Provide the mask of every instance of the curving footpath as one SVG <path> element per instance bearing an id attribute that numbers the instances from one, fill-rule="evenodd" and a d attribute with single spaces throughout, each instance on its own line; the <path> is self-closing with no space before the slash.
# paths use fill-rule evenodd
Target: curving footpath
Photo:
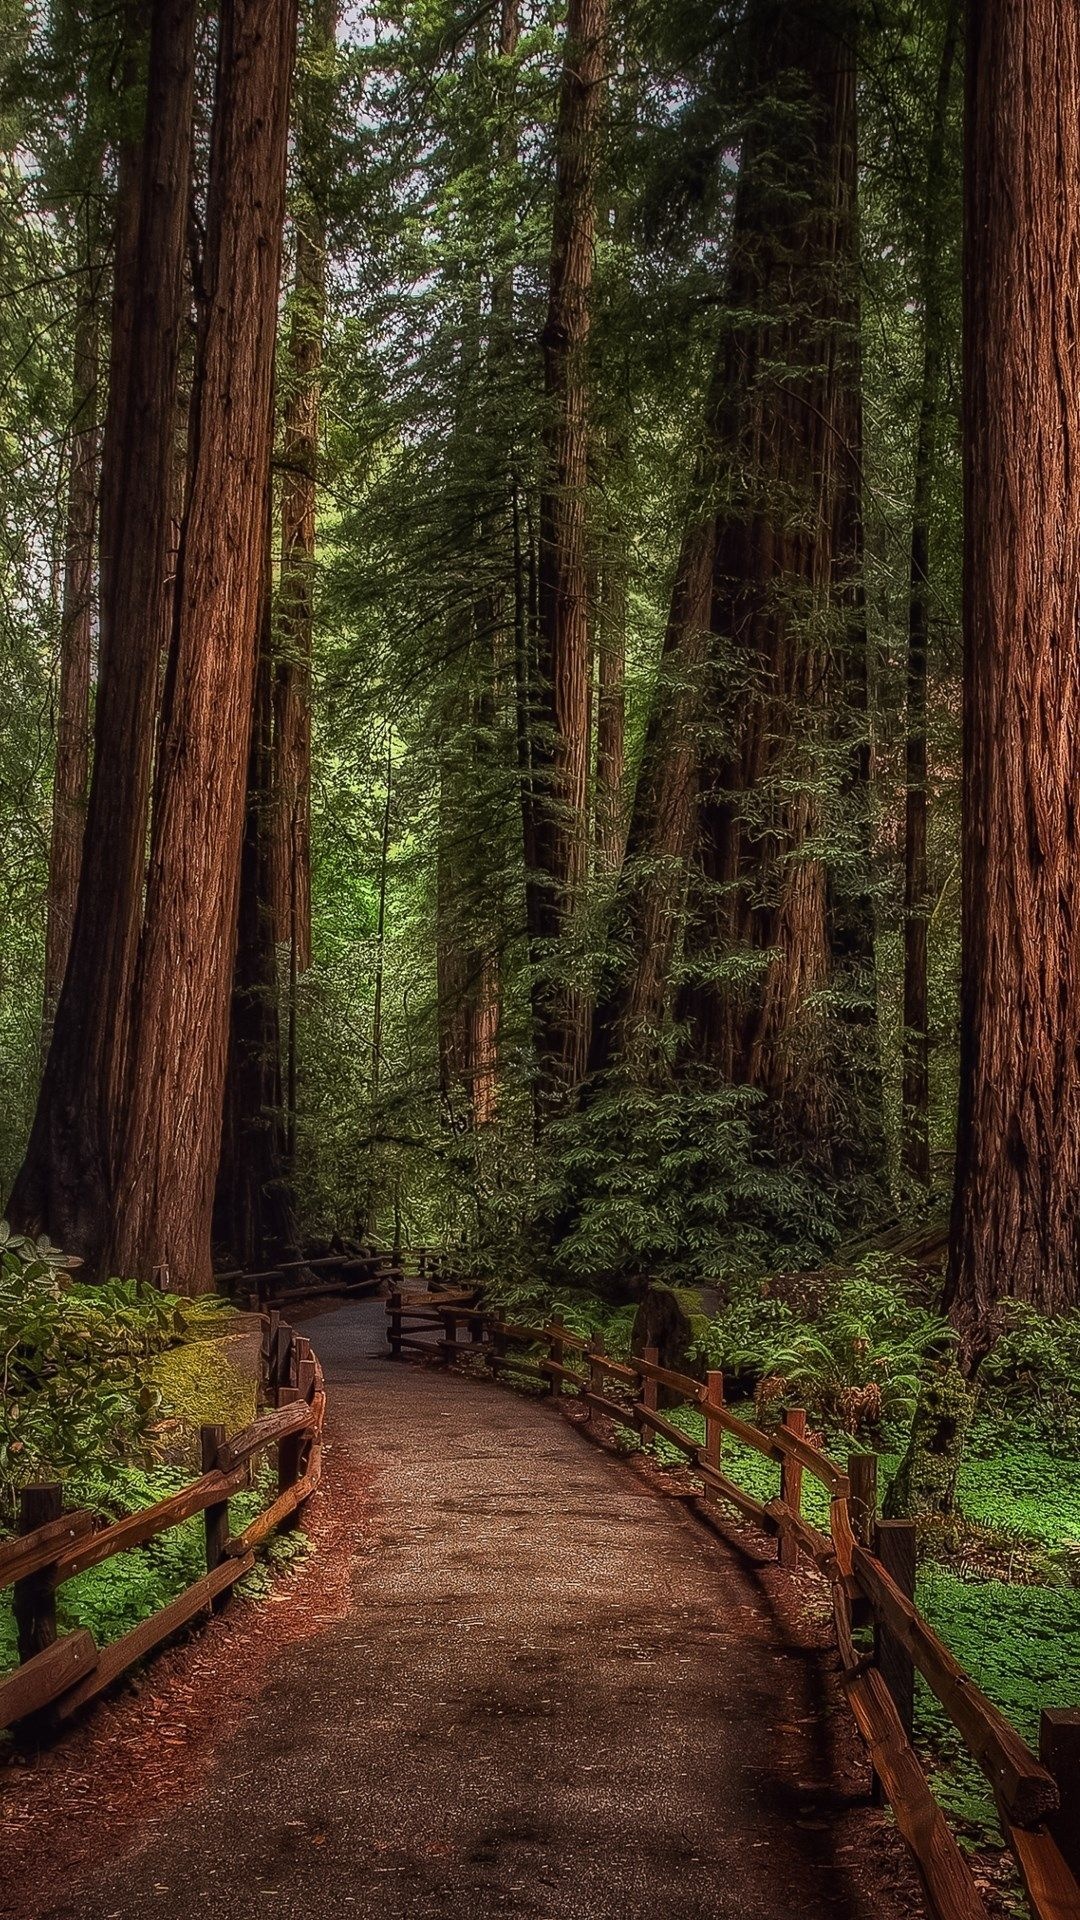
<path id="1" fill-rule="evenodd" d="M 247 1721 L 222 1742 L 194 1796 L 151 1828 L 151 1837 L 79 1886 L 77 1899 L 48 1909 L 52 1920 L 192 1920 L 288 1914 L 290 1920 L 425 1920 L 525 1915 L 545 1920 L 890 1920 L 920 1911 L 907 1883 L 897 1889 L 893 1845 L 858 1793 L 835 1786 L 826 1663 L 785 1639 L 752 1554 L 732 1552 L 626 1467 L 586 1444 L 550 1404 L 385 1360 L 381 1301 L 326 1313 L 311 1328 L 330 1389 L 330 1434 L 376 1466 L 377 1523 L 358 1547 L 350 1613 L 283 1652 Z"/>

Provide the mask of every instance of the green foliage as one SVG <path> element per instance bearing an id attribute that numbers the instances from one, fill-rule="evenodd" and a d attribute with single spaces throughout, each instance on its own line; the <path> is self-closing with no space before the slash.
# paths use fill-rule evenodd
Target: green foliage
<path id="1" fill-rule="evenodd" d="M 487 1290 L 487 1298 L 501 1308 L 509 1319 L 521 1323 L 541 1326 L 558 1319 L 573 1333 L 586 1338 L 602 1337 L 607 1351 L 614 1359 L 628 1356 L 636 1309 L 634 1305 L 614 1307 L 599 1296 L 578 1288 L 553 1288 L 537 1281 L 524 1281 L 516 1283 L 493 1282 Z"/>
<path id="2" fill-rule="evenodd" d="M 964 1582 L 942 1567 L 928 1566 L 919 1575 L 918 1600 L 922 1610 L 960 1662 L 1030 1744 L 1037 1747 L 1039 1710 L 1044 1706 L 1072 1704 L 1080 1695 L 1080 1591 L 1008 1585 L 1000 1581 Z M 917 1705 L 918 1730 L 939 1759 L 935 1789 L 947 1809 L 980 1834 L 997 1828 L 991 1794 L 939 1705 L 920 1684 Z"/>
<path id="3" fill-rule="evenodd" d="M 989 1416 L 1007 1417 L 1014 1430 L 1018 1422 L 1028 1434 L 1061 1445 L 1080 1446 L 1080 1311 L 1048 1319 L 1022 1301 L 1004 1302 L 1005 1328 L 978 1371 L 982 1410 Z"/>
<path id="4" fill-rule="evenodd" d="M 179 1301 L 153 1288 L 116 1280 L 97 1287 L 74 1282 L 67 1259 L 44 1241 L 29 1241 L 0 1225 L 0 1363 L 4 1388 L 0 1412 L 0 1518 L 13 1518 L 17 1488 L 34 1478 L 63 1477 L 90 1467 L 104 1480 L 147 1447 L 148 1430 L 161 1409 L 161 1393 L 146 1377 L 147 1362 L 179 1336 Z"/>
<path id="5" fill-rule="evenodd" d="M 551 1212 L 570 1224 L 558 1240 L 557 1261 L 566 1276 L 581 1284 L 646 1278 L 690 1284 L 761 1273 L 768 1264 L 813 1262 L 835 1237 L 835 1221 L 820 1185 L 794 1170 L 763 1163 L 754 1151 L 753 1124 L 756 1096 L 733 1086 L 704 1091 L 685 1084 L 662 1089 L 622 1082 L 601 1087 L 576 1113 L 550 1128 L 555 1163 L 545 1201 Z"/>
<path id="6" fill-rule="evenodd" d="M 710 1323 L 696 1350 L 711 1365 L 757 1382 L 759 1415 L 774 1417 L 785 1404 L 801 1404 L 820 1424 L 846 1432 L 893 1430 L 910 1420 L 927 1357 L 948 1347 L 953 1337 L 944 1321 L 907 1301 L 899 1274 L 879 1255 L 867 1255 L 850 1271 L 827 1281 L 813 1321 L 800 1321 L 786 1301 L 742 1288 L 725 1310 Z"/>

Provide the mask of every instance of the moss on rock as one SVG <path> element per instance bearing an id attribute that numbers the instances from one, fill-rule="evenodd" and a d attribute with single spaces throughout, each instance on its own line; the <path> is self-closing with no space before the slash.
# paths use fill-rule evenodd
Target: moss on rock
<path id="1" fill-rule="evenodd" d="M 256 1413 L 257 1367 L 253 1367 L 246 1335 L 191 1339 L 166 1351 L 151 1362 L 147 1378 L 162 1394 L 164 1423 L 175 1422 L 175 1427 L 166 1426 L 162 1436 L 169 1457 L 197 1465 L 198 1430 L 202 1424 L 223 1424 L 231 1434 L 250 1423 Z"/>
<path id="2" fill-rule="evenodd" d="M 908 1445 L 889 1490 L 884 1509 L 888 1517 L 950 1516 L 955 1510 L 958 1477 L 966 1439 L 974 1413 L 975 1393 L 953 1361 L 942 1361 L 921 1387 Z"/>

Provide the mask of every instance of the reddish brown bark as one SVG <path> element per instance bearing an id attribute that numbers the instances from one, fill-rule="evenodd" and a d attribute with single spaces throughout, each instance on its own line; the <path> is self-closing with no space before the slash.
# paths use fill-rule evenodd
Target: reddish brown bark
<path id="1" fill-rule="evenodd" d="M 100 641 L 93 763 L 81 873 L 69 955 L 27 1153 L 10 1198 L 9 1217 L 22 1228 L 42 1230 L 97 1271 L 108 1238 L 115 1142 L 125 1077 L 131 990 L 140 925 L 149 793 L 161 653 L 165 635 L 176 375 L 183 302 L 183 268 L 191 148 L 196 0 L 156 0 L 151 17 L 145 134 L 141 149 L 125 148 L 120 159 L 108 400 L 103 431 L 100 524 Z"/>
<path id="2" fill-rule="evenodd" d="M 623 786 L 625 767 L 625 677 L 627 594 L 625 544 L 625 529 L 615 527 L 608 538 L 601 576 L 597 653 L 597 685 L 595 835 L 599 865 L 610 872 L 618 869 L 622 858 L 624 833 Z"/>
<path id="3" fill-rule="evenodd" d="M 263 515 L 271 446 L 272 385 L 282 238 L 289 93 L 295 48 L 296 8 L 279 0 L 223 0 L 207 213 L 206 304 L 192 406 L 190 478 L 181 542 L 130 1065 L 130 1103 L 116 1184 L 115 1255 L 119 1269 L 193 1294 L 211 1286 L 211 1216 L 220 1142 L 243 821 L 262 577 Z"/>
<path id="4" fill-rule="evenodd" d="M 78 889 L 90 764 L 90 694 L 93 632 L 98 451 L 98 347 L 100 262 L 92 256 L 80 277 L 76 310 L 64 568 L 60 628 L 59 671 L 45 954 L 44 1001 L 46 1024 L 49 1028 L 66 967 Z"/>
<path id="5" fill-rule="evenodd" d="M 670 614 L 649 720 L 611 928 L 612 970 L 595 1009 L 589 1055 L 590 1070 L 596 1073 L 615 1063 L 643 1072 L 657 1052 L 670 995 L 672 963 L 682 923 L 689 859 L 696 822 L 699 717 L 702 700 L 702 681 L 709 645 L 716 520 L 703 509 L 704 473 L 700 473 L 676 574 Z"/>
<path id="6" fill-rule="evenodd" d="M 961 1088 L 947 1302 L 969 1365 L 992 1343 L 1002 1299 L 1012 1296 L 1050 1313 L 1080 1304 L 1080 833 L 1076 805 L 1080 782 L 1080 495 L 1072 454 L 1080 436 L 1080 366 L 1076 352 L 1080 278 L 1080 13 L 1068 0 L 979 0 L 968 16 L 964 287 L 965 619 Z"/>
<path id="7" fill-rule="evenodd" d="M 214 1240 L 228 1267 L 264 1271 L 279 1260 L 296 1258 L 298 1241 L 292 1191 L 287 1172 L 276 949 L 270 894 L 271 823 L 274 801 L 272 782 L 272 679 L 270 501 L 268 493 L 262 595 L 244 831 L 240 867 L 239 907 L 221 1150 L 215 1201 Z"/>
<path id="8" fill-rule="evenodd" d="M 927 155 L 922 265 L 923 354 L 912 507 L 908 633 L 905 822 L 902 1125 L 902 1159 L 908 1174 L 923 1184 L 930 1178 L 929 1107 L 928 920 L 930 911 L 927 848 L 928 795 L 926 722 L 931 590 L 931 516 L 940 411 L 944 327 L 941 276 L 943 170 L 950 94 L 960 28 L 960 0 L 949 0 Z"/>
<path id="9" fill-rule="evenodd" d="M 719 437 L 726 495 L 718 516 L 713 615 L 719 677 L 737 690 L 715 714 L 714 750 L 702 776 L 699 895 L 689 945 L 701 972 L 684 997 L 692 1059 L 769 1095 L 804 1141 L 827 1145 L 834 1116 L 815 996 L 830 974 L 830 919 L 826 869 L 815 842 L 821 828 L 822 745 L 828 730 L 831 660 L 840 659 L 847 682 L 858 561 L 857 450 L 850 445 L 858 410 L 857 342 L 851 321 L 856 167 L 855 74 L 848 8 L 820 9 L 759 0 L 755 45 L 765 93 L 744 143 L 733 225 L 732 309 Z M 724 953 L 737 958 L 735 967 L 715 966 Z"/>
<path id="10" fill-rule="evenodd" d="M 288 350 L 288 393 L 284 414 L 281 507 L 282 558 L 278 619 L 278 654 L 274 678 L 274 746 L 276 794 L 272 850 L 272 901 L 276 937 L 295 953 L 295 970 L 303 974 L 311 965 L 310 811 L 311 807 L 311 673 L 322 362 L 327 290 L 327 238 L 326 191 L 319 159 L 326 145 L 331 89 L 328 74 L 334 51 L 338 10 L 337 0 L 320 0 L 311 17 L 303 82 L 297 89 L 296 138 L 299 187 L 295 224 L 296 259 Z"/>
<path id="11" fill-rule="evenodd" d="M 535 997 L 538 1072 L 543 1093 L 554 1100 L 576 1086 L 585 1065 L 587 998 L 578 978 L 580 959 L 573 950 L 589 854 L 588 802 L 591 676 L 586 509 L 588 442 L 588 390 L 586 361 L 593 262 L 596 177 L 605 70 L 606 0 L 570 0 L 556 141 L 556 179 L 547 321 L 542 338 L 547 409 L 539 534 L 538 713 L 532 740 L 532 773 L 535 802 L 535 869 L 527 903 L 531 936 L 543 969 Z"/>

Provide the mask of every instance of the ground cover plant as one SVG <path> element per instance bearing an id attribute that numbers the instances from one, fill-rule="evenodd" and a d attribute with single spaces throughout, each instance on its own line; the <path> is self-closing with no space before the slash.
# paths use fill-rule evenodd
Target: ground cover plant
<path id="1" fill-rule="evenodd" d="M 0 1358 L 4 1387 L 0 1403 L 0 1539 L 15 1526 L 19 1487 L 35 1480 L 59 1479 L 68 1508 L 87 1508 L 105 1523 L 148 1506 L 187 1485 L 197 1473 L 196 1449 L 199 1419 L 220 1419 L 234 1430 L 254 1414 L 254 1391 L 220 1355 L 222 1335 L 230 1314 L 226 1301 L 195 1305 L 152 1288 L 121 1281 L 90 1287 L 78 1278 L 78 1265 L 48 1243 L 16 1235 L 0 1225 Z M 199 1515 L 146 1544 L 79 1574 L 58 1591 L 59 1628 L 88 1627 L 100 1643 L 122 1636 L 205 1572 L 203 1523 Z M 244 1597 L 265 1593 L 269 1569 L 285 1566 L 307 1547 L 299 1532 L 271 1538 L 256 1568 L 235 1589 Z M 237 1531 L 277 1492 L 273 1468 L 263 1459 L 251 1490 L 235 1495 L 229 1507 Z M 10 1588 L 0 1595 L 0 1672 L 15 1664 L 17 1652 Z M 175 1362 L 196 1355 L 197 1379 Z"/>

